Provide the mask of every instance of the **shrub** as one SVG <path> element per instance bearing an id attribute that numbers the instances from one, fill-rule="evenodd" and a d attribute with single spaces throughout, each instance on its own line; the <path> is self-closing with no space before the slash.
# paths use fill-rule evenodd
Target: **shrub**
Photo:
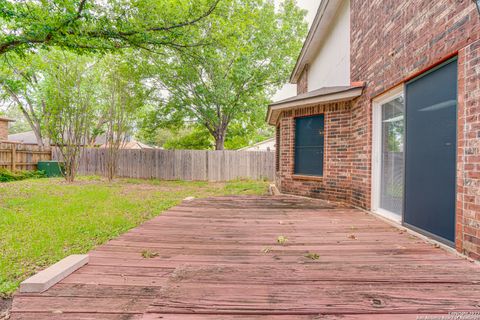
<path id="1" fill-rule="evenodd" d="M 23 180 L 28 179 L 35 179 L 47 177 L 44 171 L 23 171 L 25 170 L 17 171 L 12 171 L 5 169 L 0 169 L 0 182 L 6 182 Z"/>

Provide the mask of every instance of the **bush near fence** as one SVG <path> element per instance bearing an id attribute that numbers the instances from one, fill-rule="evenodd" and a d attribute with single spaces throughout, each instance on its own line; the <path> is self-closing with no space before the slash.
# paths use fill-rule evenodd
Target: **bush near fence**
<path id="1" fill-rule="evenodd" d="M 231 151 L 175 150 L 143 149 L 141 150 L 120 150 L 117 174 L 118 177 L 170 180 L 205 181 L 226 181 L 238 179 L 252 179 L 257 180 L 262 179 L 273 180 L 275 168 L 275 153 L 260 151 Z M 79 174 L 88 175 L 103 175 L 105 171 L 105 164 L 106 150 L 101 148 L 89 148 L 84 150 L 80 160 Z M 53 150 L 53 159 L 61 161 L 58 150 Z"/>

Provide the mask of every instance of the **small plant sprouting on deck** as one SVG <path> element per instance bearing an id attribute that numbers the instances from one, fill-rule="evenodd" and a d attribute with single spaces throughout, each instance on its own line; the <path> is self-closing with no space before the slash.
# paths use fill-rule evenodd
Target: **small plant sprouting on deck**
<path id="1" fill-rule="evenodd" d="M 277 239 L 277 243 L 281 245 L 285 245 L 288 241 L 288 238 L 287 237 L 280 235 L 282 236 L 278 236 Z"/>
<path id="2" fill-rule="evenodd" d="M 315 253 L 310 253 L 310 252 L 306 254 L 305 257 L 312 260 L 319 260 L 320 257 L 319 254 Z"/>
<path id="3" fill-rule="evenodd" d="M 159 256 L 159 253 L 158 252 L 154 252 L 149 250 L 143 250 L 141 254 L 143 258 L 147 259 L 154 258 Z"/>

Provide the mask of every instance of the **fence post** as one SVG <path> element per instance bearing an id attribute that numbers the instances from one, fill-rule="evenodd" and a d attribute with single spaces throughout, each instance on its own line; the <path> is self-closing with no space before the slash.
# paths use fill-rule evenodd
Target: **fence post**
<path id="1" fill-rule="evenodd" d="M 242 151 L 218 151 L 164 150 L 121 150 L 121 160 L 119 164 L 119 176 L 133 178 L 147 178 L 154 177 L 161 180 L 173 180 L 171 179 L 214 181 L 225 181 L 242 178 L 261 179 L 265 177 L 274 178 L 275 158 L 273 152 L 258 151 L 254 152 Z M 86 149 L 81 158 L 80 173 L 85 174 L 103 174 L 104 149 Z"/>
<path id="2" fill-rule="evenodd" d="M 12 171 L 16 171 L 16 146 L 15 144 L 11 144 L 11 169 Z"/>

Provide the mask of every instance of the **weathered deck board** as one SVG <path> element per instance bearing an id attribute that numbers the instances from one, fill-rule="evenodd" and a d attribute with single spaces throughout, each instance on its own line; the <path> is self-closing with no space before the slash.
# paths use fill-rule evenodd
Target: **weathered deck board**
<path id="1" fill-rule="evenodd" d="M 42 294 L 17 294 L 13 300 L 12 319 L 93 319 L 234 320 L 255 319 L 276 320 L 299 319 L 342 319 L 346 320 L 387 319 L 397 320 L 416 319 L 417 315 L 440 314 L 461 310 L 480 310 L 480 270 L 478 266 L 392 227 L 362 211 L 319 201 L 289 197 L 220 197 L 185 202 L 160 216 L 92 251 L 89 263 Z M 158 253 L 157 257 L 147 259 L 140 256 L 143 249 Z M 283 247 L 275 242 L 279 235 L 287 236 L 288 242 Z M 308 252 L 318 253 L 319 259 L 314 261 L 305 257 Z"/>

